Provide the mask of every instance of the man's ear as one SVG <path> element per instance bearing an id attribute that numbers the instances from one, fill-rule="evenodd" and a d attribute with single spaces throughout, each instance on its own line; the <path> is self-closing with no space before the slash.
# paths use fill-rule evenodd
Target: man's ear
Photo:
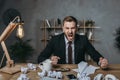
<path id="1" fill-rule="evenodd" d="M 62 25 L 62 30 L 64 33 L 64 27 Z"/>
<path id="2" fill-rule="evenodd" d="M 76 27 L 76 33 L 78 31 L 78 27 Z"/>

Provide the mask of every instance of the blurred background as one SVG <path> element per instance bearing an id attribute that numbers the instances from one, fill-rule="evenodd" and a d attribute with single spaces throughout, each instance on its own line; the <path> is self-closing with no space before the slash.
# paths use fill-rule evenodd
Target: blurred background
<path id="1" fill-rule="evenodd" d="M 101 27 L 98 29 L 94 29 L 94 38 L 96 39 L 93 44 L 93 45 L 104 57 L 108 59 L 110 63 L 120 63 L 120 52 L 119 48 L 117 48 L 115 44 L 116 42 L 115 37 L 116 39 L 116 31 L 120 26 L 120 0 L 0 0 L 0 35 L 2 32 L 6 27 L 6 26 L 3 21 L 3 17 L 4 13 L 7 9 L 12 8 L 17 10 L 20 12 L 22 19 L 24 22 L 24 27 L 23 25 L 25 35 L 23 39 L 23 41 L 30 40 L 29 45 L 34 49 L 31 55 L 26 58 L 26 62 L 30 62 L 37 63 L 37 58 L 41 51 L 43 50 L 44 46 L 43 41 L 40 40 L 43 38 L 43 31 L 40 27 L 44 27 L 44 21 L 45 19 L 50 20 L 54 20 L 58 19 L 62 21 L 64 17 L 70 15 L 75 17 L 79 20 L 92 20 L 95 22 L 95 26 L 97 27 Z M 11 45 L 15 44 L 16 40 L 15 35 L 16 37 L 16 31 L 14 30 L 7 40 L 5 42 L 8 47 L 8 49 Z M 3 53 L 2 49 L 0 49 L 0 60 L 3 54 Z"/>

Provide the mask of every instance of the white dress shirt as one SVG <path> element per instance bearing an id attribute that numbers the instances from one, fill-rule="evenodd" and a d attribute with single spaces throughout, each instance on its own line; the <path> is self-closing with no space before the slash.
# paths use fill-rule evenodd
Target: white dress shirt
<path id="1" fill-rule="evenodd" d="M 67 36 L 64 36 L 65 40 L 66 50 L 66 63 L 68 63 L 68 47 L 69 43 L 67 42 L 69 42 L 66 37 Z M 74 42 L 73 40 L 71 45 L 72 47 L 72 63 L 75 63 L 75 61 L 74 57 L 75 59 L 74 54 Z"/>

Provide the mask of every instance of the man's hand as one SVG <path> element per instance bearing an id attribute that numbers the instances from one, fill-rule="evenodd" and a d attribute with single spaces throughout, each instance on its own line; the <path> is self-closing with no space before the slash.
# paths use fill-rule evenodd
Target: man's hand
<path id="1" fill-rule="evenodd" d="M 56 56 L 52 56 L 51 59 L 52 63 L 50 63 L 54 65 L 58 63 L 58 61 L 60 58 Z"/>
<path id="2" fill-rule="evenodd" d="M 103 70 L 104 69 L 108 68 L 108 60 L 104 58 L 100 57 L 102 58 L 99 58 L 100 66 Z"/>

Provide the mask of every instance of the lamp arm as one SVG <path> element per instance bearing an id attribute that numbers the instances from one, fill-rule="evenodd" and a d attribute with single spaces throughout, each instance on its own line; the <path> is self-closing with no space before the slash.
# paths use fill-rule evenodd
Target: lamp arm
<path id="1" fill-rule="evenodd" d="M 7 66 L 10 67 L 14 65 L 13 59 L 12 61 L 11 59 L 8 52 L 7 48 L 3 40 L 1 43 L 1 45 L 2 47 L 7 59 Z"/>
<path id="2" fill-rule="evenodd" d="M 3 40 L 1 43 L 1 45 L 2 47 L 6 56 L 7 60 L 10 61 L 11 60 L 9 55 L 8 52 L 7 48 Z"/>
<path id="3" fill-rule="evenodd" d="M 11 33 L 17 26 L 18 25 L 20 24 L 20 17 L 18 16 L 16 16 L 8 25 L 3 32 L 0 37 L 0 42 L 5 40 Z M 16 20 L 17 18 L 17 22 L 15 22 Z"/>
<path id="4" fill-rule="evenodd" d="M 18 24 L 14 23 L 11 22 L 6 28 L 2 34 L 1 34 L 0 38 L 0 42 L 1 42 L 7 39 L 7 38 L 16 27 Z"/>
<path id="5" fill-rule="evenodd" d="M 15 17 L 13 21 L 10 22 L 8 26 L 7 26 L 3 32 L 0 37 L 0 42 L 2 46 L 2 47 L 7 59 L 7 66 L 10 67 L 14 65 L 13 59 L 12 61 L 11 59 L 8 52 L 7 48 L 4 42 L 14 29 L 19 25 L 20 25 L 20 17 L 18 16 L 16 17 Z M 17 22 L 15 22 L 16 20 L 17 18 Z"/>

